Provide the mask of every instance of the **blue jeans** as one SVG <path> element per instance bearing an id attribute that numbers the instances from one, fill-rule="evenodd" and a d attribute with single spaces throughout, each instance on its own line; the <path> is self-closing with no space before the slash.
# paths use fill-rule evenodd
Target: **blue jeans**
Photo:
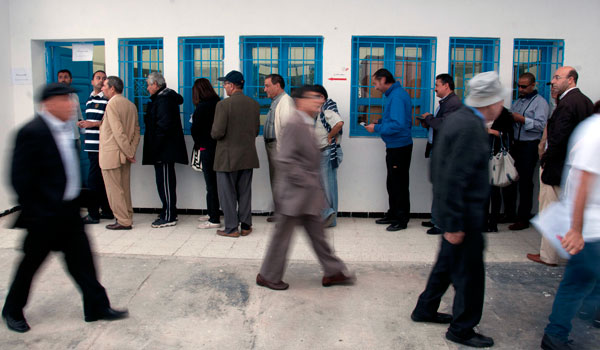
<path id="1" fill-rule="evenodd" d="M 331 164 L 330 159 L 331 150 L 328 146 L 325 150 L 321 151 L 320 173 L 321 177 L 321 181 L 326 199 L 327 205 L 322 214 L 322 218 L 325 220 L 332 214 L 336 215 L 333 220 L 331 226 L 336 226 L 336 219 L 338 208 L 338 197 L 337 174 L 337 168 L 334 169 Z M 343 153 L 341 147 L 337 147 L 337 153 L 338 165 L 341 164 L 343 157 Z"/>
<path id="2" fill-rule="evenodd" d="M 584 300 L 594 289 L 597 283 L 600 279 L 600 242 L 586 242 L 582 251 L 571 257 L 565 269 L 564 276 L 559 286 L 553 305 L 552 312 L 549 318 L 550 323 L 546 327 L 544 332 L 563 341 L 567 341 L 570 332 L 572 328 L 571 321 L 581 307 Z"/>

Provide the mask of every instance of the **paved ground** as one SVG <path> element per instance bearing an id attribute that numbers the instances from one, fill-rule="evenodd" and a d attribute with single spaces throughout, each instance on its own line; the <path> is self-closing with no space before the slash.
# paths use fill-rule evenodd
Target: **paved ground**
<path id="1" fill-rule="evenodd" d="M 32 331 L 20 335 L 0 326 L 0 349 L 364 349 L 463 349 L 444 339 L 445 326 L 412 323 L 409 315 L 424 285 L 437 249 L 439 237 L 426 236 L 419 220 L 411 220 L 408 230 L 391 233 L 369 219 L 339 218 L 338 227 L 329 230 L 329 239 L 336 251 L 358 275 L 356 286 L 323 288 L 320 284 L 321 272 L 304 234 L 297 234 L 285 280 L 292 285 L 288 291 L 276 292 L 256 286 L 254 281 L 273 226 L 262 217 L 254 217 L 254 232 L 249 236 L 235 239 L 216 236 L 214 230 L 197 230 L 196 216 L 181 216 L 177 227 L 150 229 L 154 214 L 135 214 L 133 231 L 106 231 L 103 224 L 88 227 L 102 281 L 115 307 L 127 307 L 132 315 L 129 319 L 117 322 L 83 323 L 79 294 L 64 270 L 59 254 L 54 254 L 37 277 L 26 313 Z M 551 268 L 527 262 L 524 255 L 537 249 L 540 236 L 532 230 L 510 232 L 502 225 L 503 232 L 488 235 L 486 292 L 484 314 L 478 330 L 496 339 L 495 349 L 537 349 L 563 268 Z M 5 298 L 23 232 L 6 228 L 12 217 L 0 217 L 0 298 Z M 573 335 L 578 349 L 597 349 L 600 342 L 600 331 L 579 320 L 575 320 Z M 449 291 L 441 306 L 442 311 L 450 312 L 453 291 Z"/>

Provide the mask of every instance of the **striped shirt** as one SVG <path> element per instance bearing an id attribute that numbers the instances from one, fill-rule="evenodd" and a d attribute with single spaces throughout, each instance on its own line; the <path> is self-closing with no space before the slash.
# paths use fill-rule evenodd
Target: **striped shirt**
<path id="1" fill-rule="evenodd" d="M 102 92 L 96 95 L 92 92 L 86 103 L 85 120 L 95 122 L 102 121 L 108 101 L 104 96 Z M 94 127 L 85 129 L 85 137 L 84 150 L 87 152 L 99 152 L 99 127 Z"/>

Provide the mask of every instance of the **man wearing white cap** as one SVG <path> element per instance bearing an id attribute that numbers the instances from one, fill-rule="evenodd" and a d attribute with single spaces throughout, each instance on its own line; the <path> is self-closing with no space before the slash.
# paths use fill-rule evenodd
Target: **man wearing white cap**
<path id="1" fill-rule="evenodd" d="M 482 232 L 486 210 L 485 206 L 489 191 L 488 163 L 489 155 L 489 144 L 485 124 L 494 121 L 502 110 L 505 94 L 496 72 L 484 72 L 471 79 L 468 86 L 469 90 L 464 106 L 451 114 L 452 122 L 440 130 L 432 155 L 432 177 L 436 223 L 444 232 L 438 257 L 429 277 L 425 291 L 421 294 L 411 317 L 416 322 L 450 323 L 446 338 L 454 342 L 474 347 L 491 347 L 494 343 L 492 338 L 476 333 L 474 329 L 481 319 L 484 297 L 484 265 L 483 260 L 484 240 Z M 451 283 L 455 289 L 452 315 L 437 312 L 441 299 Z"/>

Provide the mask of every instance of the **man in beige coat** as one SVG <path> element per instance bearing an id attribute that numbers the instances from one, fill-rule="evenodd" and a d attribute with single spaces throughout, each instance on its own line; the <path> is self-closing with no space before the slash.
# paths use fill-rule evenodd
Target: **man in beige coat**
<path id="1" fill-rule="evenodd" d="M 259 162 L 255 142 L 260 129 L 260 108 L 258 102 L 243 94 L 244 79 L 242 73 L 235 71 L 231 71 L 224 77 L 218 79 L 224 82 L 224 88 L 229 98 L 221 101 L 216 105 L 214 121 L 211 132 L 211 137 L 217 141 L 215 158 L 213 168 L 217 175 L 217 182 L 219 202 L 224 213 L 225 225 L 225 230 L 217 230 L 218 235 L 229 237 L 239 237 L 238 225 L 241 225 L 241 235 L 245 236 L 251 233 L 252 229 L 251 202 L 251 190 L 253 169 L 259 167 Z"/>
<path id="2" fill-rule="evenodd" d="M 105 226 L 109 230 L 128 230 L 132 228 L 133 213 L 130 188 L 130 171 L 131 163 L 135 163 L 135 155 L 140 139 L 140 130 L 136 106 L 123 96 L 123 82 L 119 77 L 111 76 L 105 80 L 102 91 L 109 100 L 100 130 L 100 143 L 99 162 L 105 184 L 109 204 L 116 218 L 116 223 Z"/>

